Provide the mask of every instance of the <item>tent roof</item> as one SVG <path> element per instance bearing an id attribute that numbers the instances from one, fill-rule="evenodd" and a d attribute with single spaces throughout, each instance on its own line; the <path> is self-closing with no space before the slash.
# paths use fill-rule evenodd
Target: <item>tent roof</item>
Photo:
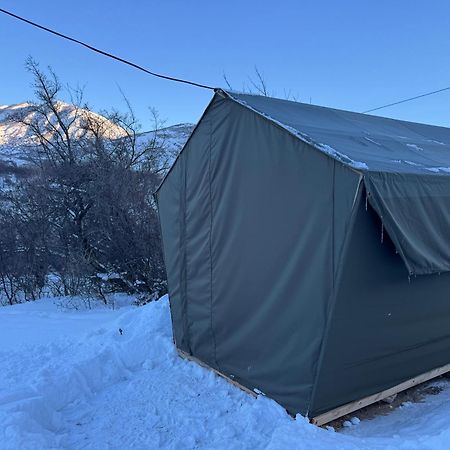
<path id="1" fill-rule="evenodd" d="M 421 174 L 450 176 L 450 128 L 428 125 L 351 112 L 262 96 L 222 91 L 230 98 L 282 127 L 300 139 L 307 142 L 321 151 L 360 171 Z"/>

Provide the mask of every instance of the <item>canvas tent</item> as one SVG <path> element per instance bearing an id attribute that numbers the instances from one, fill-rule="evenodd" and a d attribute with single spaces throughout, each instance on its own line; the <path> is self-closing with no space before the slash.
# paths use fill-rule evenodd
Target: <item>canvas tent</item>
<path id="1" fill-rule="evenodd" d="M 157 192 L 169 289 L 174 338 L 177 348 L 250 389 L 258 389 L 294 413 L 315 417 L 338 407 L 385 390 L 450 363 L 450 129 L 377 117 L 266 97 L 217 91 L 191 136 Z"/>

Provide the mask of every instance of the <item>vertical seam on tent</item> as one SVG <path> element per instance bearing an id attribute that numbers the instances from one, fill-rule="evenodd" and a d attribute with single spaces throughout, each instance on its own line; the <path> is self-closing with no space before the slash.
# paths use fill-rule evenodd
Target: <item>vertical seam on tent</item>
<path id="1" fill-rule="evenodd" d="M 167 272 L 166 253 L 165 246 L 162 229 L 161 218 L 158 198 L 158 194 L 154 192 L 153 196 L 156 206 L 158 218 L 159 230 L 160 237 L 162 248 L 162 254 L 163 258 L 164 268 L 166 275 L 167 291 L 169 302 L 169 309 L 171 318 L 172 330 L 172 340 L 176 348 L 178 348 L 178 345 L 176 341 L 175 333 L 174 318 L 172 306 L 172 303 L 170 299 L 170 293 L 168 277 Z"/>
<path id="2" fill-rule="evenodd" d="M 182 310 L 183 319 L 184 337 L 187 349 L 189 354 L 193 354 L 190 343 L 188 317 L 188 312 L 187 297 L 186 293 L 187 289 L 187 270 L 186 238 L 186 176 L 187 166 L 186 161 L 183 161 L 181 173 L 182 174 L 181 193 L 180 241 L 180 252 L 182 256 L 181 267 L 181 272 L 180 276 L 181 280 L 181 288 Z"/>
<path id="3" fill-rule="evenodd" d="M 332 190 L 332 250 L 331 248 L 332 256 L 332 292 L 334 295 L 335 283 L 335 276 L 336 272 L 335 267 L 335 192 L 336 188 L 335 183 L 335 177 L 336 161 L 334 161 L 333 166 Z"/>
<path id="4" fill-rule="evenodd" d="M 216 339 L 213 326 L 213 315 L 212 311 L 213 305 L 213 269 L 212 246 L 212 236 L 213 216 L 212 193 L 212 174 L 211 170 L 212 154 L 212 120 L 210 117 L 209 121 L 210 125 L 209 142 L 209 150 L 208 171 L 209 193 L 210 226 L 209 229 L 209 241 L 210 263 L 210 325 L 213 347 L 213 361 L 216 367 L 219 368 L 217 361 L 216 343 Z"/>
<path id="5" fill-rule="evenodd" d="M 317 362 L 314 370 L 313 383 L 307 410 L 306 415 L 308 418 L 313 398 L 314 398 L 316 389 L 320 363 L 324 347 L 325 335 L 327 332 L 329 320 L 328 316 L 329 310 L 329 303 L 334 297 L 334 284 L 335 272 L 334 249 L 335 217 L 335 169 L 336 165 L 335 160 L 333 160 L 332 183 L 332 194 L 331 223 L 332 228 L 331 233 L 331 292 L 326 307 L 326 311 L 325 324 L 323 333 L 319 348 Z"/>
<path id="6" fill-rule="evenodd" d="M 309 417 L 309 413 L 316 394 L 320 369 L 322 365 L 324 352 L 329 333 L 331 319 L 334 309 L 336 297 L 336 279 L 341 277 L 336 276 L 334 268 L 334 259 L 335 255 L 334 248 L 334 225 L 335 211 L 334 207 L 335 195 L 335 165 L 333 165 L 333 208 L 332 216 L 333 220 L 332 231 L 333 235 L 332 239 L 333 243 L 332 256 L 333 265 L 332 290 L 328 304 L 326 322 L 323 334 L 316 366 L 315 371 L 313 385 L 307 410 L 306 417 Z M 360 173 L 356 189 L 356 193 L 353 202 L 349 220 L 340 254 L 339 262 L 341 261 L 347 246 L 350 233 L 350 230 L 352 230 L 355 216 L 355 212 L 358 208 L 359 202 L 355 200 L 359 197 L 363 178 Z"/>

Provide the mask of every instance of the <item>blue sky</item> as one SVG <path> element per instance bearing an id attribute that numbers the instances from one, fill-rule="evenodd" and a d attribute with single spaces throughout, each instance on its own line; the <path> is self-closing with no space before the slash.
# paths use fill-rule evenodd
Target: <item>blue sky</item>
<path id="1" fill-rule="evenodd" d="M 129 59 L 152 70 L 217 86 L 223 86 L 222 73 L 226 73 L 234 88 L 241 89 L 256 65 L 264 75 L 271 91 L 280 96 L 289 90 L 302 101 L 349 110 L 360 111 L 450 85 L 450 3 L 445 1 L 422 2 L 377 0 L 307 1 L 215 1 L 211 0 L 109 1 L 2 0 L 1 7 Z M 155 107 L 168 124 L 197 121 L 210 98 L 211 92 L 154 78 L 0 14 L 0 104 L 18 103 L 32 98 L 31 80 L 24 68 L 24 61 L 30 54 L 44 66 L 50 65 L 65 83 L 85 86 L 87 100 L 95 110 L 122 107 L 120 87 L 130 100 L 145 129 L 150 127 L 148 107 Z M 381 115 L 408 120 L 450 126 L 450 91 L 380 111 Z"/>

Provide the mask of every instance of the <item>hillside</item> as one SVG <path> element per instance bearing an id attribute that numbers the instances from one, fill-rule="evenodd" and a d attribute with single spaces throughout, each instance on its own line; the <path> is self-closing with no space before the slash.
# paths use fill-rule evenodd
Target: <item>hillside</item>
<path id="1" fill-rule="evenodd" d="M 28 102 L 11 105 L 0 105 L 0 174 L 13 173 L 20 172 L 30 164 L 30 147 L 33 143 L 31 138 L 32 134 L 31 130 L 25 125 L 14 121 L 14 116 L 20 115 L 25 117 L 28 122 L 33 118 L 33 113 Z M 165 150 L 164 161 L 160 162 L 166 166 L 170 165 L 186 141 L 193 129 L 194 125 L 187 123 L 183 123 L 160 129 L 157 132 L 157 136 L 158 143 L 164 146 Z M 138 145 L 143 146 L 155 139 L 155 131 L 149 131 L 138 134 Z M 74 105 L 60 102 L 59 104 L 63 113 L 68 119 L 72 119 L 75 113 L 75 109 Z M 120 127 L 109 122 L 111 133 L 111 137 L 116 138 L 123 136 L 124 132 Z M 86 110 L 82 110 L 81 114 L 85 114 L 98 120 L 108 122 L 108 119 L 96 113 Z M 82 119 L 80 118 L 74 122 L 78 125 Z"/>

